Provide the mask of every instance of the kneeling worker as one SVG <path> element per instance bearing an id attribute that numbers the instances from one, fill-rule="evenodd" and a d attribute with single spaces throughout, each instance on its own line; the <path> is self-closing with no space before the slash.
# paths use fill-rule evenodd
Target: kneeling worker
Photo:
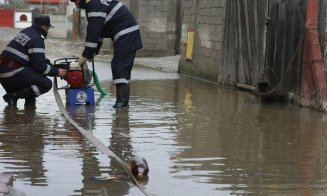
<path id="1" fill-rule="evenodd" d="M 56 76 L 63 77 L 67 74 L 65 69 L 59 69 L 53 66 L 45 56 L 45 46 L 44 41 L 46 38 L 50 27 L 54 27 L 50 23 L 50 17 L 42 15 L 34 18 L 33 25 L 22 30 L 12 39 L 0 55 L 0 82 L 7 94 L 3 96 L 4 100 L 10 105 L 16 105 L 18 98 L 25 99 L 25 104 L 35 104 L 35 97 L 36 97 L 49 91 L 52 87 L 52 81 L 46 76 Z"/>

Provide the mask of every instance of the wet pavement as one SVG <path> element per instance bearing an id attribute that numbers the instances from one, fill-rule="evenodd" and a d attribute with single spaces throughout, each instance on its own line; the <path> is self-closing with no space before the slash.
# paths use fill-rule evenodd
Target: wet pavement
<path id="1" fill-rule="evenodd" d="M 96 91 L 96 106 L 67 106 L 68 111 L 73 119 L 81 126 L 90 131 L 124 161 L 129 162 L 134 155 L 143 156 L 150 166 L 149 178 L 139 184 L 148 195 L 195 195 L 279 195 L 291 196 L 300 195 L 325 195 L 327 187 L 327 145 L 326 138 L 327 118 L 326 114 L 285 103 L 264 103 L 248 92 L 238 91 L 180 75 L 173 72 L 164 72 L 143 67 L 135 67 L 132 78 L 130 108 L 125 111 L 116 111 L 111 107 L 115 101 L 115 89 L 111 81 L 111 73 L 107 63 L 96 62 L 96 71 L 103 85 L 111 95 L 103 97 Z M 38 98 L 36 108 L 30 107 L 25 108 L 23 103 L 20 99 L 17 109 L 8 109 L 4 101 L 0 99 L 0 167 L 0 173 L 10 174 L 14 175 L 13 188 L 32 196 L 45 195 L 63 196 L 70 195 L 142 195 L 144 194 L 135 186 L 116 160 L 104 155 L 80 134 L 61 114 L 54 98 L 52 91 Z M 98 182 L 93 177 L 107 173 L 119 179 Z M 64 101 L 65 97 L 63 90 L 60 92 Z M 59 85 L 64 85 L 65 81 L 59 81 Z M 0 95 L 5 94 L 0 87 Z"/>

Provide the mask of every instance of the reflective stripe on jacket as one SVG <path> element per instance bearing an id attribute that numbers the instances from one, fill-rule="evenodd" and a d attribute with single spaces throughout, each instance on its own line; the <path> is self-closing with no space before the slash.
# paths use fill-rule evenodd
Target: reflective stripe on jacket
<path id="1" fill-rule="evenodd" d="M 87 33 L 85 41 L 85 49 L 83 52 L 83 56 L 87 58 L 92 58 L 94 54 L 96 54 L 102 44 L 102 38 L 110 38 L 113 40 L 115 49 L 117 46 L 121 50 L 131 51 L 139 49 L 143 47 L 142 44 L 139 27 L 134 17 L 125 5 L 119 1 L 115 0 L 91 0 L 79 7 L 85 9 L 88 23 L 87 29 Z"/>
<path id="2" fill-rule="evenodd" d="M 23 66 L 27 66 L 30 67 L 37 72 L 46 75 L 50 76 L 54 76 L 58 75 L 58 68 L 54 67 L 46 62 L 45 53 L 45 46 L 44 41 L 45 37 L 41 34 L 41 27 L 32 25 L 32 26 L 24 29 L 17 34 L 8 44 L 6 48 L 2 51 L 1 56 L 12 59 L 17 62 Z M 1 69 L 0 72 L 1 74 Z"/>

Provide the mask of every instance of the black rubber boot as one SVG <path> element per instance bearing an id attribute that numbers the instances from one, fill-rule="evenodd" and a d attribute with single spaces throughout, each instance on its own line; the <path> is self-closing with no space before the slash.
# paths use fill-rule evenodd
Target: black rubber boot
<path id="1" fill-rule="evenodd" d="M 3 96 L 4 101 L 8 103 L 9 104 L 7 105 L 14 106 L 17 104 L 17 100 L 20 98 L 14 93 L 11 92 L 6 94 Z"/>
<path id="2" fill-rule="evenodd" d="M 128 101 L 129 103 L 130 92 L 130 88 L 129 84 L 121 83 L 120 84 L 116 84 L 116 102 L 114 106 L 113 107 L 117 109 L 122 108 L 128 108 L 129 106 Z"/>
<path id="3" fill-rule="evenodd" d="M 34 97 L 30 97 L 32 98 L 25 98 L 25 107 L 35 107 L 36 103 L 36 98 Z"/>
<path id="4" fill-rule="evenodd" d="M 19 91 L 14 92 L 10 92 L 3 96 L 3 98 L 8 104 L 9 105 L 16 105 L 19 98 L 30 99 L 35 99 L 36 96 L 33 90 L 29 87 L 18 90 Z"/>

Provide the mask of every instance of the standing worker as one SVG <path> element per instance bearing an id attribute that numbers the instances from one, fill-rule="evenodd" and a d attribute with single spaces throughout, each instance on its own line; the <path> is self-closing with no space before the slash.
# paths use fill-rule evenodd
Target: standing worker
<path id="1" fill-rule="evenodd" d="M 35 104 L 35 99 L 36 97 L 49 91 L 52 87 L 52 81 L 46 76 L 56 76 L 63 77 L 67 74 L 65 69 L 59 69 L 53 66 L 48 59 L 45 58 L 45 47 L 44 40 L 47 36 L 50 27 L 54 27 L 50 24 L 50 20 L 49 16 L 38 16 L 34 18 L 33 25 L 22 30 L 13 38 L 2 52 L 0 56 L 0 82 L 7 94 L 3 96 L 4 100 L 10 105 L 16 106 L 18 98 L 25 99 L 25 104 Z"/>
<path id="2" fill-rule="evenodd" d="M 139 27 L 134 17 L 128 9 L 127 7 L 117 0 L 70 0 L 73 2 L 81 9 L 85 9 L 88 23 L 84 50 L 81 57 L 79 57 L 79 64 L 82 65 L 86 60 L 90 60 L 94 58 L 94 56 L 98 54 L 102 45 L 103 38 L 111 38 L 113 41 L 114 51 L 113 58 L 111 62 L 113 81 L 116 87 L 116 102 L 113 107 L 116 108 L 128 108 L 128 104 L 130 95 L 130 87 L 129 85 L 131 77 L 131 71 L 133 66 L 136 53 L 137 50 L 143 48 Z"/>

